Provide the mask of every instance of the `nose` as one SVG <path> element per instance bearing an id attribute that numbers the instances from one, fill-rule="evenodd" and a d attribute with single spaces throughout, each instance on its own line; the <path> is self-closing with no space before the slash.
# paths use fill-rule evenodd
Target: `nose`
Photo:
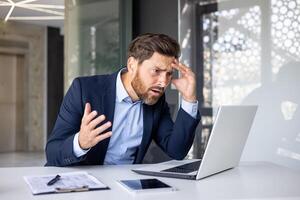
<path id="1" fill-rule="evenodd" d="M 161 74 L 160 74 L 158 82 L 159 82 L 159 86 L 164 88 L 169 84 L 170 80 L 170 79 L 167 74 L 163 73 Z"/>

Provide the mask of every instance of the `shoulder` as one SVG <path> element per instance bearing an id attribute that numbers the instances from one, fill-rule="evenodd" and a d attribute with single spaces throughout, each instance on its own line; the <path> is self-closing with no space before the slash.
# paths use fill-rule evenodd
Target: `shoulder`
<path id="1" fill-rule="evenodd" d="M 108 75 L 100 75 L 90 76 L 86 76 L 78 77 L 74 79 L 73 83 L 78 83 L 82 85 L 105 85 L 105 83 L 113 78 L 111 73 L 110 75 L 106 74 Z"/>
<path id="2" fill-rule="evenodd" d="M 113 73 L 113 74 L 100 75 L 90 76 L 84 76 L 75 78 L 72 83 L 69 89 L 70 92 L 73 93 L 79 94 L 82 96 L 92 96 L 96 94 L 100 94 L 114 91 L 116 82 L 117 73 Z"/>
<path id="3" fill-rule="evenodd" d="M 81 87 L 79 88 L 88 88 L 92 89 L 93 88 L 104 89 L 108 87 L 110 87 L 115 84 L 118 72 L 116 72 L 112 74 L 97 75 L 91 76 L 84 76 L 78 77 L 74 79 L 72 85 L 77 85 Z"/>

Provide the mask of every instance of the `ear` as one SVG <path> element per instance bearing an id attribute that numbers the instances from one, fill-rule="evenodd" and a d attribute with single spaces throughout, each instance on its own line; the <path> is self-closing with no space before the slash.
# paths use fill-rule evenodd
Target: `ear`
<path id="1" fill-rule="evenodd" d="M 137 73 L 138 64 L 138 60 L 131 56 L 131 57 L 128 58 L 127 63 L 127 67 L 129 74 L 134 75 L 135 75 L 136 71 Z"/>

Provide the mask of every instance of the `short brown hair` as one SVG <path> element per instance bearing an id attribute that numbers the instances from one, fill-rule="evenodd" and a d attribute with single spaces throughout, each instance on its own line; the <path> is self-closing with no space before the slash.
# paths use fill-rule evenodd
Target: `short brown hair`
<path id="1" fill-rule="evenodd" d="M 147 34 L 145 34 L 141 35 L 134 39 L 130 44 L 128 50 L 128 58 L 133 57 L 138 60 L 139 64 L 140 64 L 145 60 L 150 59 L 148 58 L 152 57 L 153 53 L 156 52 L 163 55 L 178 58 L 180 55 L 180 47 L 177 41 L 170 37 L 164 34 L 145 33 Z"/>

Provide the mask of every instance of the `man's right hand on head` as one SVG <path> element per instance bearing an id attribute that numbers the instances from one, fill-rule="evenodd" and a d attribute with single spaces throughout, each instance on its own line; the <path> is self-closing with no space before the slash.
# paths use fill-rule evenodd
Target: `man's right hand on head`
<path id="1" fill-rule="evenodd" d="M 105 116 L 101 115 L 97 117 L 97 111 L 91 111 L 91 107 L 90 103 L 86 103 L 85 106 L 84 114 L 82 118 L 80 130 L 78 139 L 79 145 L 82 149 L 88 149 L 94 146 L 99 142 L 111 136 L 112 132 L 111 131 L 105 132 L 112 124 L 109 121 L 98 127 L 96 126 L 98 125 L 105 120 Z"/>

